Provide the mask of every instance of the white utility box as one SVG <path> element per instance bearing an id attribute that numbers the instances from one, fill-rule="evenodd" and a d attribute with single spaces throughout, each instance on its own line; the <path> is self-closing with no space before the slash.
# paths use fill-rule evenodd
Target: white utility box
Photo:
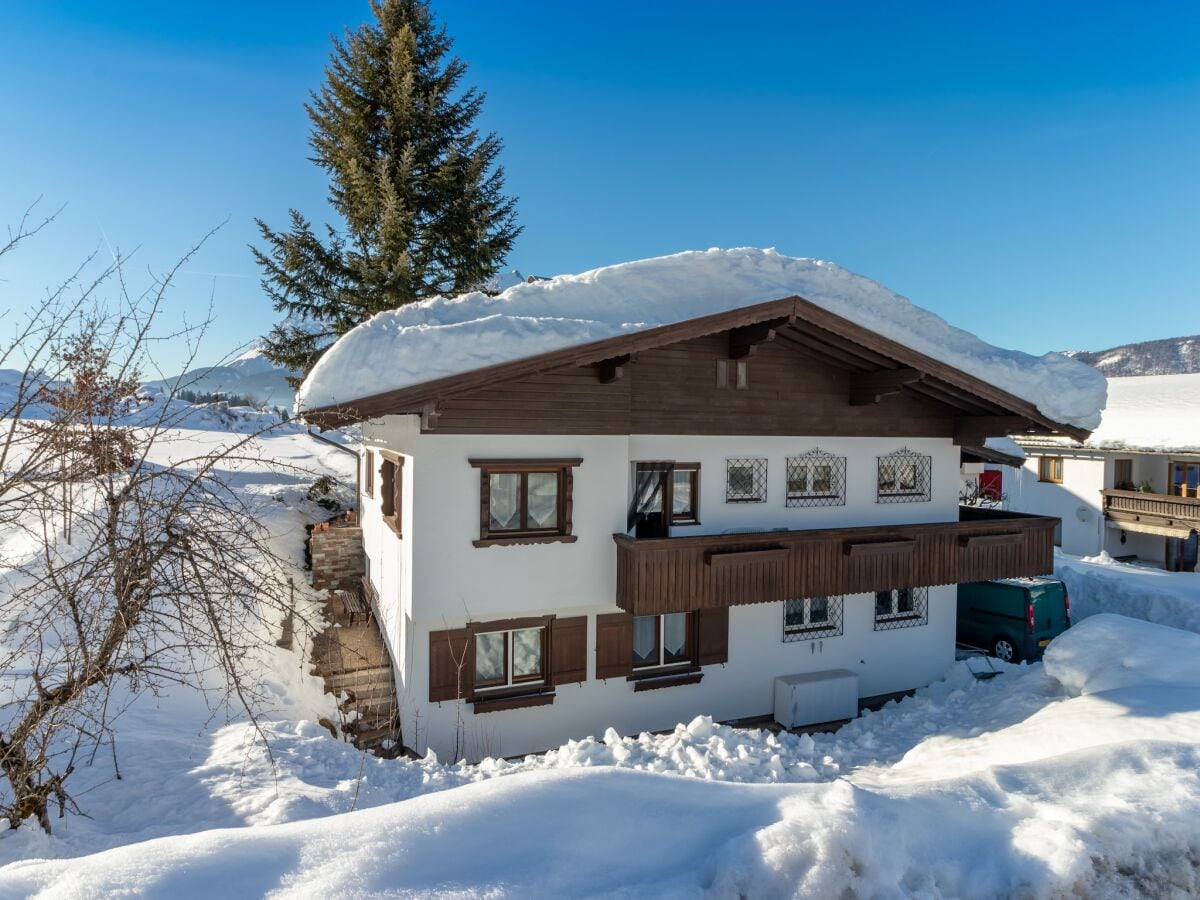
<path id="1" fill-rule="evenodd" d="M 858 716 L 858 677 L 856 673 L 841 668 L 810 673 L 776 677 L 774 691 L 774 719 L 785 728 L 852 719 Z"/>

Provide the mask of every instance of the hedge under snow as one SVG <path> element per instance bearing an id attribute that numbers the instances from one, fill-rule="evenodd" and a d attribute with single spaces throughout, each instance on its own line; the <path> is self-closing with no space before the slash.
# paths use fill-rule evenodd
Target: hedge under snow
<path id="1" fill-rule="evenodd" d="M 1107 382 L 1096 370 L 1055 352 L 1039 357 L 992 346 L 875 282 L 828 262 L 785 256 L 772 249 L 738 248 L 696 251 L 608 266 L 580 274 L 515 285 L 493 297 L 476 291 L 453 298 L 435 298 L 377 315 L 341 337 L 316 365 L 297 393 L 297 411 L 351 403 L 368 396 L 580 344 L 796 295 L 917 351 L 940 360 L 1033 403 L 1050 420 L 1091 430 L 1099 423 Z"/>

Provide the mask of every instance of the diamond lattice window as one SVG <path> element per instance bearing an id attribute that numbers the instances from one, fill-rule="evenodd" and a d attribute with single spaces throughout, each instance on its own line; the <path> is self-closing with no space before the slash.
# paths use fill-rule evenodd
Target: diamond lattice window
<path id="1" fill-rule="evenodd" d="M 835 456 L 815 448 L 803 455 L 787 458 L 787 487 L 785 503 L 786 507 L 809 507 L 845 505 L 846 458 Z"/>
<path id="2" fill-rule="evenodd" d="M 878 458 L 877 503 L 890 503 L 925 502 L 930 500 L 932 458 L 903 448 Z"/>
<path id="3" fill-rule="evenodd" d="M 754 502 L 765 502 L 767 498 L 767 458 L 729 458 L 727 462 L 727 480 L 726 503 Z"/>
<path id="4" fill-rule="evenodd" d="M 886 590 L 875 592 L 874 630 L 878 631 L 891 630 L 926 625 L 928 621 L 928 599 L 929 593 L 927 587 L 917 587 Z"/>
<path id="5" fill-rule="evenodd" d="M 784 601 L 783 641 L 791 642 L 812 640 L 841 635 L 842 631 L 843 598 L 839 596 L 822 596 Z"/>

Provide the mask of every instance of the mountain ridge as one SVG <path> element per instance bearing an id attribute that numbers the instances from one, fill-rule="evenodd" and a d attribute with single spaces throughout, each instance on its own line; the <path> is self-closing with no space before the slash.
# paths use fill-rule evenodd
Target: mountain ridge
<path id="1" fill-rule="evenodd" d="M 1107 377 L 1121 377 L 1200 373 L 1200 335 L 1191 335 L 1124 344 L 1097 351 L 1064 350 L 1064 355 L 1085 363 L 1098 370 Z"/>

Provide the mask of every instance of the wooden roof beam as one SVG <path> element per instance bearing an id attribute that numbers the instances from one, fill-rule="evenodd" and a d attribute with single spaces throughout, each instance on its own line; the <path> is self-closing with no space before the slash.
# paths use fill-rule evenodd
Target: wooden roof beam
<path id="1" fill-rule="evenodd" d="M 904 387 L 924 381 L 925 374 L 914 368 L 886 369 L 870 372 L 862 372 L 851 375 L 849 401 L 851 406 L 873 405 L 879 402 L 883 397 L 899 393 Z"/>
<path id="2" fill-rule="evenodd" d="M 776 342 L 790 346 L 822 362 L 846 371 L 860 371 L 864 365 L 863 360 L 822 344 L 795 329 L 786 329 L 777 333 Z"/>
<path id="3" fill-rule="evenodd" d="M 729 358 L 735 360 L 750 356 L 759 344 L 773 341 L 779 328 L 789 323 L 790 318 L 784 318 L 752 324 L 731 329 L 729 333 Z"/>
<path id="4" fill-rule="evenodd" d="M 624 368 L 632 359 L 632 354 L 626 354 L 597 362 L 593 366 L 601 384 L 611 384 L 623 378 Z"/>
<path id="5" fill-rule="evenodd" d="M 1041 431 L 1046 429 L 1035 426 L 1029 419 L 1019 416 L 960 416 L 955 418 L 954 427 L 954 441 L 955 445 L 982 446 L 987 437 L 995 437 L 1037 430 Z"/>

